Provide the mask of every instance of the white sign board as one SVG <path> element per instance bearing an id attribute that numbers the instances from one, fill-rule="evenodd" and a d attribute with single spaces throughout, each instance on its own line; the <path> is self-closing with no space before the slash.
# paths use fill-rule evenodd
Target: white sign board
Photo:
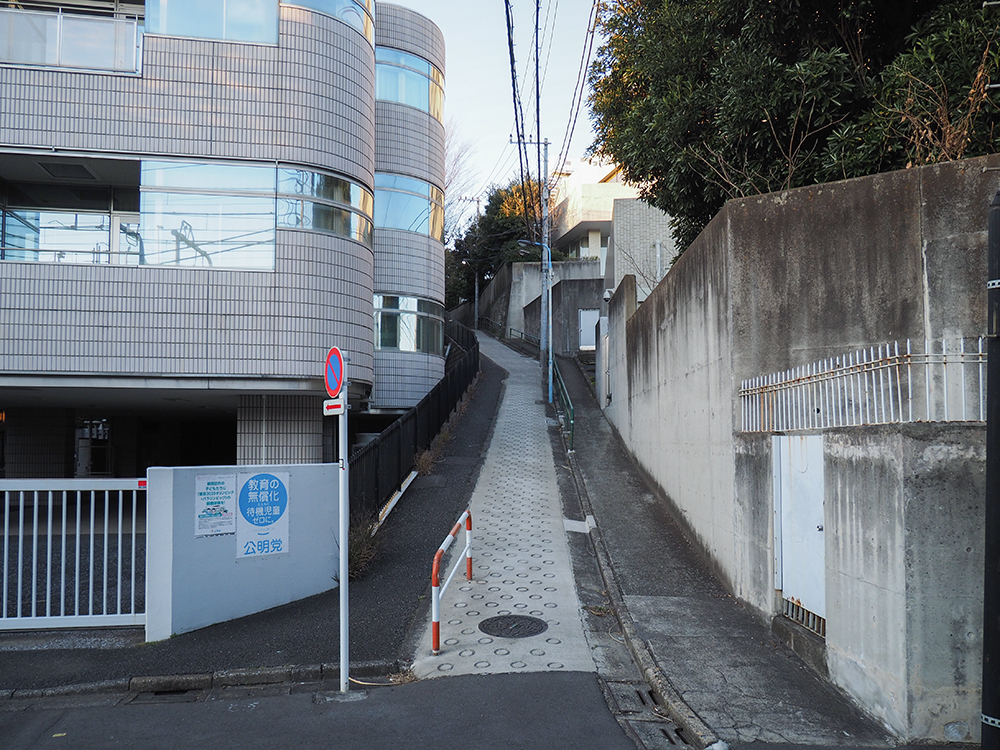
<path id="1" fill-rule="evenodd" d="M 195 477 L 195 537 L 202 537 L 236 533 L 236 508 L 235 495 L 236 475 L 201 475 Z"/>
<path id="2" fill-rule="evenodd" d="M 323 402 L 323 410 L 324 416 L 331 416 L 343 414 L 347 407 L 345 394 L 342 390 L 341 393 L 337 398 L 325 400 Z"/>
<path id="3" fill-rule="evenodd" d="M 237 530 L 237 559 L 244 559 L 288 553 L 289 481 L 289 472 L 270 473 L 240 474 L 239 479 Z"/>

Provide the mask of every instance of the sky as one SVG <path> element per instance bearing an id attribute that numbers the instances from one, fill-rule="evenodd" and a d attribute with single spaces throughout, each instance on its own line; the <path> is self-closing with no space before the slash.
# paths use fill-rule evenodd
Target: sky
<path id="1" fill-rule="evenodd" d="M 446 48 L 445 93 L 445 121 L 455 129 L 459 142 L 468 142 L 472 148 L 471 169 L 474 176 L 465 198 L 484 197 L 491 185 L 504 184 L 519 173 L 517 150 L 509 141 L 515 132 L 504 0 L 392 0 L 395 4 L 407 7 L 431 19 L 444 33 Z M 585 45 L 593 0 L 542 0 L 541 5 L 541 131 L 542 139 L 549 139 L 549 166 L 552 170 L 564 143 Z M 512 0 L 516 65 L 521 86 L 525 125 L 529 140 L 538 140 L 535 122 L 534 78 L 534 50 L 535 0 Z M 593 139 L 585 97 L 568 151 L 569 158 L 580 158 Z M 532 146 L 532 163 L 537 167 L 537 157 Z"/>

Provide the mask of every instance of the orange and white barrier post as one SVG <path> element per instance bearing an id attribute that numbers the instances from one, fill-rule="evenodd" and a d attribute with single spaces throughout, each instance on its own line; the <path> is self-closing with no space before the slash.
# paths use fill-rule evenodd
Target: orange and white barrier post
<path id="1" fill-rule="evenodd" d="M 461 556 L 453 568 L 443 586 L 440 582 L 440 568 L 443 555 L 455 540 L 464 522 L 466 533 L 466 546 L 462 553 L 466 562 L 466 579 L 472 581 L 472 558 L 471 554 L 472 532 L 472 519 L 470 510 L 465 510 L 436 553 L 433 561 L 432 572 L 432 654 L 437 656 L 440 652 L 440 599 L 458 570 Z"/>

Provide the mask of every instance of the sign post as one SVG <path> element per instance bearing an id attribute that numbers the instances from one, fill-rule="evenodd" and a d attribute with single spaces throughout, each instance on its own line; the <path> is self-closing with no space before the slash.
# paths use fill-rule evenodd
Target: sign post
<path id="1" fill-rule="evenodd" d="M 345 377 L 345 368 L 343 356 L 337 347 L 332 347 L 328 354 L 325 369 L 325 384 L 330 400 L 324 402 L 324 414 L 338 414 L 339 453 L 340 459 L 339 484 L 339 541 L 340 637 L 340 692 L 349 692 L 349 613 L 348 582 L 349 574 L 348 547 L 350 509 L 349 502 L 348 427 L 347 421 L 348 405 L 346 392 L 343 388 Z"/>

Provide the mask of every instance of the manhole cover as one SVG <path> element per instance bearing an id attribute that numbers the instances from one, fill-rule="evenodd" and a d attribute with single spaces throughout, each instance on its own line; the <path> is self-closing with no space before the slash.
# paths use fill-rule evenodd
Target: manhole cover
<path id="1" fill-rule="evenodd" d="M 479 625 L 479 629 L 488 635 L 506 638 L 522 638 L 537 635 L 547 630 L 547 623 L 539 618 L 521 615 L 501 615 L 483 620 Z"/>

